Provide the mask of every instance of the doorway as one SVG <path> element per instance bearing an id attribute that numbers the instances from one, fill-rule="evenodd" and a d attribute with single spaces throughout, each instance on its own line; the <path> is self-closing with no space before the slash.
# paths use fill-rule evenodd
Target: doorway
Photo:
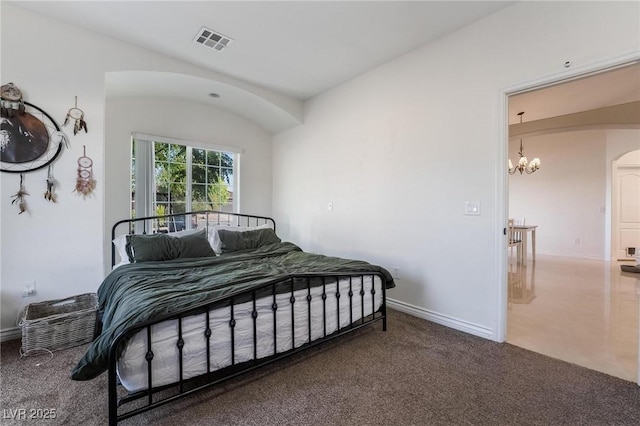
<path id="1" fill-rule="evenodd" d="M 612 253 L 613 259 L 628 261 L 634 261 L 636 256 L 640 254 L 640 201 L 640 148 L 625 154 L 613 162 L 612 171 Z"/>
<path id="2" fill-rule="evenodd" d="M 531 121 L 537 122 L 535 130 L 523 136 L 526 156 L 541 158 L 541 170 L 528 175 L 508 177 L 508 217 L 526 217 L 527 224 L 540 225 L 537 259 L 521 268 L 522 279 L 529 296 L 515 303 L 513 288 L 507 284 L 506 342 L 633 381 L 638 381 L 638 294 L 635 280 L 631 277 L 621 277 L 618 264 L 610 259 L 616 251 L 616 237 L 621 234 L 614 226 L 612 206 L 617 197 L 612 173 L 613 153 L 617 150 L 632 150 L 634 139 L 626 145 L 618 140 L 614 150 L 600 145 L 607 142 L 609 129 L 594 129 L 569 121 L 564 128 L 545 129 L 545 121 L 587 110 L 592 110 L 621 102 L 638 101 L 640 67 L 637 63 L 592 75 L 512 94 L 508 98 L 509 124 L 517 123 L 518 113 L 524 110 Z M 578 179 L 582 186 L 573 186 L 573 192 L 581 192 L 585 181 L 601 175 L 601 193 L 589 192 L 588 208 L 582 209 L 586 201 L 566 200 L 572 198 L 570 181 L 586 169 L 591 172 Z M 616 101 L 608 92 L 599 90 L 600 85 L 612 77 L 619 83 L 624 72 L 635 78 L 633 89 Z M 593 336 L 600 327 L 600 350 L 594 350 L 594 342 L 570 338 L 575 335 Z M 548 205 L 559 206 L 552 218 L 548 220 L 549 210 L 539 199 L 546 196 L 552 199 Z M 517 142 L 510 141 L 508 152 L 512 162 L 517 164 Z M 593 98 L 571 95 L 572 87 L 582 87 L 581 93 L 593 93 Z M 616 358 L 624 358 L 622 372 L 606 368 L 617 363 Z M 600 157 L 590 164 L 587 153 L 600 148 Z M 600 352 L 600 360 L 585 359 L 582 354 Z M 583 166 L 571 171 L 571 160 Z M 582 324 L 586 327 L 571 329 L 568 325 Z M 563 203 L 571 205 L 573 209 L 562 210 Z M 637 134 L 638 125 L 634 130 L 630 127 L 625 130 Z M 558 195 L 563 184 L 567 193 Z M 513 188 L 518 187 L 518 195 L 510 193 Z M 597 294 L 604 296 L 600 301 L 593 298 Z M 572 330 L 563 338 L 563 330 Z M 571 103 L 575 100 L 583 100 L 582 104 Z M 536 185 L 547 185 L 542 189 L 536 189 Z M 542 337 L 537 340 L 531 337 L 537 334 Z M 521 179 L 516 185 L 511 179 Z M 640 139 L 636 138 L 636 150 Z"/>

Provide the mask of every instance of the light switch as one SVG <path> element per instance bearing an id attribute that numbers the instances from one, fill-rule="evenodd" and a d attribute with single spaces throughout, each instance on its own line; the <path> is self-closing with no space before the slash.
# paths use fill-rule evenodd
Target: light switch
<path id="1" fill-rule="evenodd" d="M 466 201 L 465 204 L 465 215 L 480 215 L 480 202 L 478 201 Z"/>

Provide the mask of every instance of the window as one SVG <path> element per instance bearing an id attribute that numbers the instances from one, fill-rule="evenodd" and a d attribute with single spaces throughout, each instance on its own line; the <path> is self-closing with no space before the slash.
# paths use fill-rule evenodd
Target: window
<path id="1" fill-rule="evenodd" d="M 205 148 L 197 147 L 192 142 L 134 133 L 131 156 L 131 187 L 132 217 L 140 217 L 180 213 L 210 209 L 231 212 L 236 210 L 237 196 L 237 179 L 236 166 L 238 162 L 238 149 L 226 147 Z M 179 221 L 171 231 L 191 228 L 188 224 Z"/>

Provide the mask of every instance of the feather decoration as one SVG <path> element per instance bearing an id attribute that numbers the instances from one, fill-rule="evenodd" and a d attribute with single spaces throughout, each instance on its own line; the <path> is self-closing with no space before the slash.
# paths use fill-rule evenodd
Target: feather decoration
<path id="1" fill-rule="evenodd" d="M 53 191 L 53 189 L 55 182 L 52 173 L 52 169 L 51 165 L 49 165 L 48 170 L 48 175 L 46 181 L 47 185 L 47 189 L 45 193 L 44 194 L 44 198 L 48 201 L 56 203 L 56 197 Z"/>
<path id="2" fill-rule="evenodd" d="M 25 196 L 29 195 L 24 188 L 23 181 L 24 176 L 21 172 L 20 177 L 20 184 L 19 191 L 13 195 L 13 199 L 11 203 L 12 205 L 16 203 L 18 204 L 19 214 L 21 214 L 27 211 L 27 207 L 26 203 Z"/>
<path id="3" fill-rule="evenodd" d="M 87 196 L 91 198 L 92 193 L 96 187 L 97 181 L 92 178 L 86 178 L 78 177 L 74 191 L 82 195 L 85 199 Z"/>

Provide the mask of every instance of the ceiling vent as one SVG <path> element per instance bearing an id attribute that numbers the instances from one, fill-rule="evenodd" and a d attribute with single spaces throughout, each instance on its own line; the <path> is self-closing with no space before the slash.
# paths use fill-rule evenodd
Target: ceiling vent
<path id="1" fill-rule="evenodd" d="M 203 27 L 196 36 L 193 41 L 218 51 L 224 50 L 232 40 L 230 37 L 225 36 L 205 27 Z"/>

